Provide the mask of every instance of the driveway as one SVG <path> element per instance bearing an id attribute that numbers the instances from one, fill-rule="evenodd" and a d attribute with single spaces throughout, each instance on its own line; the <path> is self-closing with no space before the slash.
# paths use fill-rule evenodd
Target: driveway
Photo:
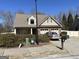
<path id="1" fill-rule="evenodd" d="M 65 41 L 64 46 L 64 50 L 65 50 L 69 53 L 67 54 L 63 55 L 65 54 L 61 55 L 50 55 L 46 57 L 40 58 L 35 58 L 38 59 L 79 59 L 79 37 L 71 37 Z M 52 44 L 57 47 L 61 47 L 61 41 L 51 41 Z"/>
<path id="2" fill-rule="evenodd" d="M 71 55 L 79 55 L 79 37 L 71 37 L 65 41 L 64 44 L 64 49 L 66 49 L 69 53 Z M 61 47 L 61 41 L 52 41 L 52 43 L 56 46 Z"/>

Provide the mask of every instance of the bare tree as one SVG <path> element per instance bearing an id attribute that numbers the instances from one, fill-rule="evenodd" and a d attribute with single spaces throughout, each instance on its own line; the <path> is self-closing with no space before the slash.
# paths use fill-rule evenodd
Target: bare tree
<path id="1" fill-rule="evenodd" d="M 9 11 L 10 12 L 5 12 L 1 15 L 4 17 L 4 27 L 6 31 L 11 31 L 13 27 L 14 18 L 12 13 Z"/>
<path id="2" fill-rule="evenodd" d="M 62 20 L 63 13 L 61 12 L 56 16 L 56 20 L 57 19 L 59 23 L 63 23 L 61 22 Z"/>

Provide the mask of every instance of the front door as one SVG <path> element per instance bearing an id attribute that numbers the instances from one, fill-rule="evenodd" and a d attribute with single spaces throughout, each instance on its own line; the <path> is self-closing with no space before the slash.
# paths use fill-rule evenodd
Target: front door
<path id="1" fill-rule="evenodd" d="M 33 32 L 31 33 L 36 34 L 36 28 L 33 28 L 32 30 Z"/>

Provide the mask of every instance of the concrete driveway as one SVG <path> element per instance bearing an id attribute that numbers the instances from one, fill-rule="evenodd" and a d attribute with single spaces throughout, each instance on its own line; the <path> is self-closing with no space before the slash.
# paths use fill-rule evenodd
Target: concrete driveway
<path id="1" fill-rule="evenodd" d="M 69 53 L 71 55 L 79 55 L 79 37 L 71 37 L 65 41 L 64 44 L 64 49 L 66 49 Z M 56 46 L 61 47 L 61 41 L 52 41 L 52 43 Z"/>
<path id="2" fill-rule="evenodd" d="M 65 50 L 69 53 L 67 54 L 59 56 L 61 55 L 59 55 L 53 56 L 55 55 L 50 55 L 46 57 L 40 58 L 35 58 L 38 59 L 79 59 L 79 37 L 70 37 L 69 39 L 65 41 L 64 46 L 64 50 Z M 62 48 L 61 47 L 61 41 L 52 41 L 50 42 L 54 44 L 54 46 Z"/>

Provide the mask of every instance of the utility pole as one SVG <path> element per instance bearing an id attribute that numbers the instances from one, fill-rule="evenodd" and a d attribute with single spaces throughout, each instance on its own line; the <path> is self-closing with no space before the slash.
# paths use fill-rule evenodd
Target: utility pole
<path id="1" fill-rule="evenodd" d="M 39 45 L 38 36 L 38 18 L 37 14 L 38 16 L 37 11 L 37 0 L 35 0 L 35 5 L 36 13 L 35 11 L 36 17 L 36 44 Z"/>

